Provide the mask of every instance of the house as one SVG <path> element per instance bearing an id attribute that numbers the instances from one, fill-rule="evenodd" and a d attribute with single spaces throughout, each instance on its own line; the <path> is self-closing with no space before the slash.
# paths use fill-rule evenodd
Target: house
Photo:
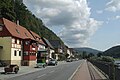
<path id="1" fill-rule="evenodd" d="M 37 42 L 33 36 L 32 35 L 33 39 L 29 38 L 25 38 L 23 41 L 23 56 L 22 65 L 25 66 L 34 66 L 36 63 L 36 54 L 38 50 Z M 29 31 L 27 32 L 31 35 L 29 32 Z M 25 32 L 26 36 L 29 36 L 26 34 Z"/>
<path id="2" fill-rule="evenodd" d="M 47 39 L 42 37 L 42 39 L 46 45 L 46 47 L 45 47 L 47 51 L 48 55 L 47 54 L 47 59 L 52 58 L 56 57 L 55 56 L 54 53 L 54 48 L 51 44 Z"/>
<path id="3" fill-rule="evenodd" d="M 50 40 L 51 45 L 54 47 L 55 53 L 54 51 L 55 57 L 57 60 L 61 60 L 61 59 L 64 55 L 63 46 L 59 40 Z"/>
<path id="4" fill-rule="evenodd" d="M 45 63 L 46 57 L 47 53 L 48 55 L 46 48 L 45 47 L 46 45 L 43 41 L 41 37 L 37 34 L 29 30 L 29 31 L 34 38 L 37 42 L 38 49 L 36 53 L 38 54 L 36 54 L 37 58 L 36 59 L 37 63 L 42 63 L 43 60 Z"/>
<path id="5" fill-rule="evenodd" d="M 27 29 L 21 26 L 20 25 L 10 21 L 4 18 L 0 18 L 0 46 L 3 48 L 0 48 L 0 60 L 6 62 L 8 64 L 12 64 L 25 65 L 29 66 L 27 65 L 31 65 L 35 64 L 36 60 L 36 53 L 37 49 L 36 45 L 36 41 L 32 35 L 31 35 Z"/>

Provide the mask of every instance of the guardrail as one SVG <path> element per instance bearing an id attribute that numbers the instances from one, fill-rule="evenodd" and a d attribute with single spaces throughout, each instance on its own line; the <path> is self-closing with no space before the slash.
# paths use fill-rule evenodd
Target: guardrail
<path id="1" fill-rule="evenodd" d="M 120 74 L 119 76 L 120 72 L 120 69 L 115 65 L 113 64 L 115 63 L 109 62 L 97 61 L 91 60 L 87 60 L 89 61 L 94 65 L 97 67 L 106 74 L 109 78 L 109 80 L 120 80 Z"/>

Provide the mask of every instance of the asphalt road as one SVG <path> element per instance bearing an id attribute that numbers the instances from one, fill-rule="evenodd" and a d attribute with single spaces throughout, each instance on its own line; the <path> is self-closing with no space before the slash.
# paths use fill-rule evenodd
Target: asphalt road
<path id="1" fill-rule="evenodd" d="M 72 75 L 78 67 L 82 62 L 80 59 L 79 61 L 69 62 L 63 63 L 65 64 L 58 65 L 56 66 L 48 67 L 45 69 L 31 73 L 20 76 L 19 76 L 12 78 L 6 80 L 68 80 Z"/>

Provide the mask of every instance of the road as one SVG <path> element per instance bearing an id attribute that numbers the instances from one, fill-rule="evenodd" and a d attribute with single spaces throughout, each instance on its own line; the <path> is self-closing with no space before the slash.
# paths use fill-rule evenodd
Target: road
<path id="1" fill-rule="evenodd" d="M 45 68 L 47 69 L 42 69 L 42 70 L 27 74 L 23 75 L 8 79 L 6 80 L 68 80 L 79 66 L 82 62 L 82 60 L 78 61 L 70 62 L 66 62 L 66 63 L 60 65 L 54 66 L 50 67 L 52 66 L 48 67 Z"/>

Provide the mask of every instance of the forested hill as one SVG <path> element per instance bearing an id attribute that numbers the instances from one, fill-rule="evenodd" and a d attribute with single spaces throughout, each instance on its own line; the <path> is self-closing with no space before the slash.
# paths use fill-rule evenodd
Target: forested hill
<path id="1" fill-rule="evenodd" d="M 31 11 L 29 11 L 25 5 L 25 4 L 22 3 L 22 0 L 0 0 L 0 17 L 3 17 L 15 22 L 18 20 L 19 20 L 19 24 L 23 26 L 28 29 L 33 31 L 41 36 L 42 36 L 48 39 L 49 40 L 60 40 L 62 43 L 62 40 L 53 32 L 44 25 L 41 19 L 38 19 L 34 14 L 33 15 Z"/>
<path id="2" fill-rule="evenodd" d="M 120 45 L 116 46 L 115 46 L 103 52 L 103 55 L 108 56 L 110 56 L 116 58 L 120 58 Z"/>

